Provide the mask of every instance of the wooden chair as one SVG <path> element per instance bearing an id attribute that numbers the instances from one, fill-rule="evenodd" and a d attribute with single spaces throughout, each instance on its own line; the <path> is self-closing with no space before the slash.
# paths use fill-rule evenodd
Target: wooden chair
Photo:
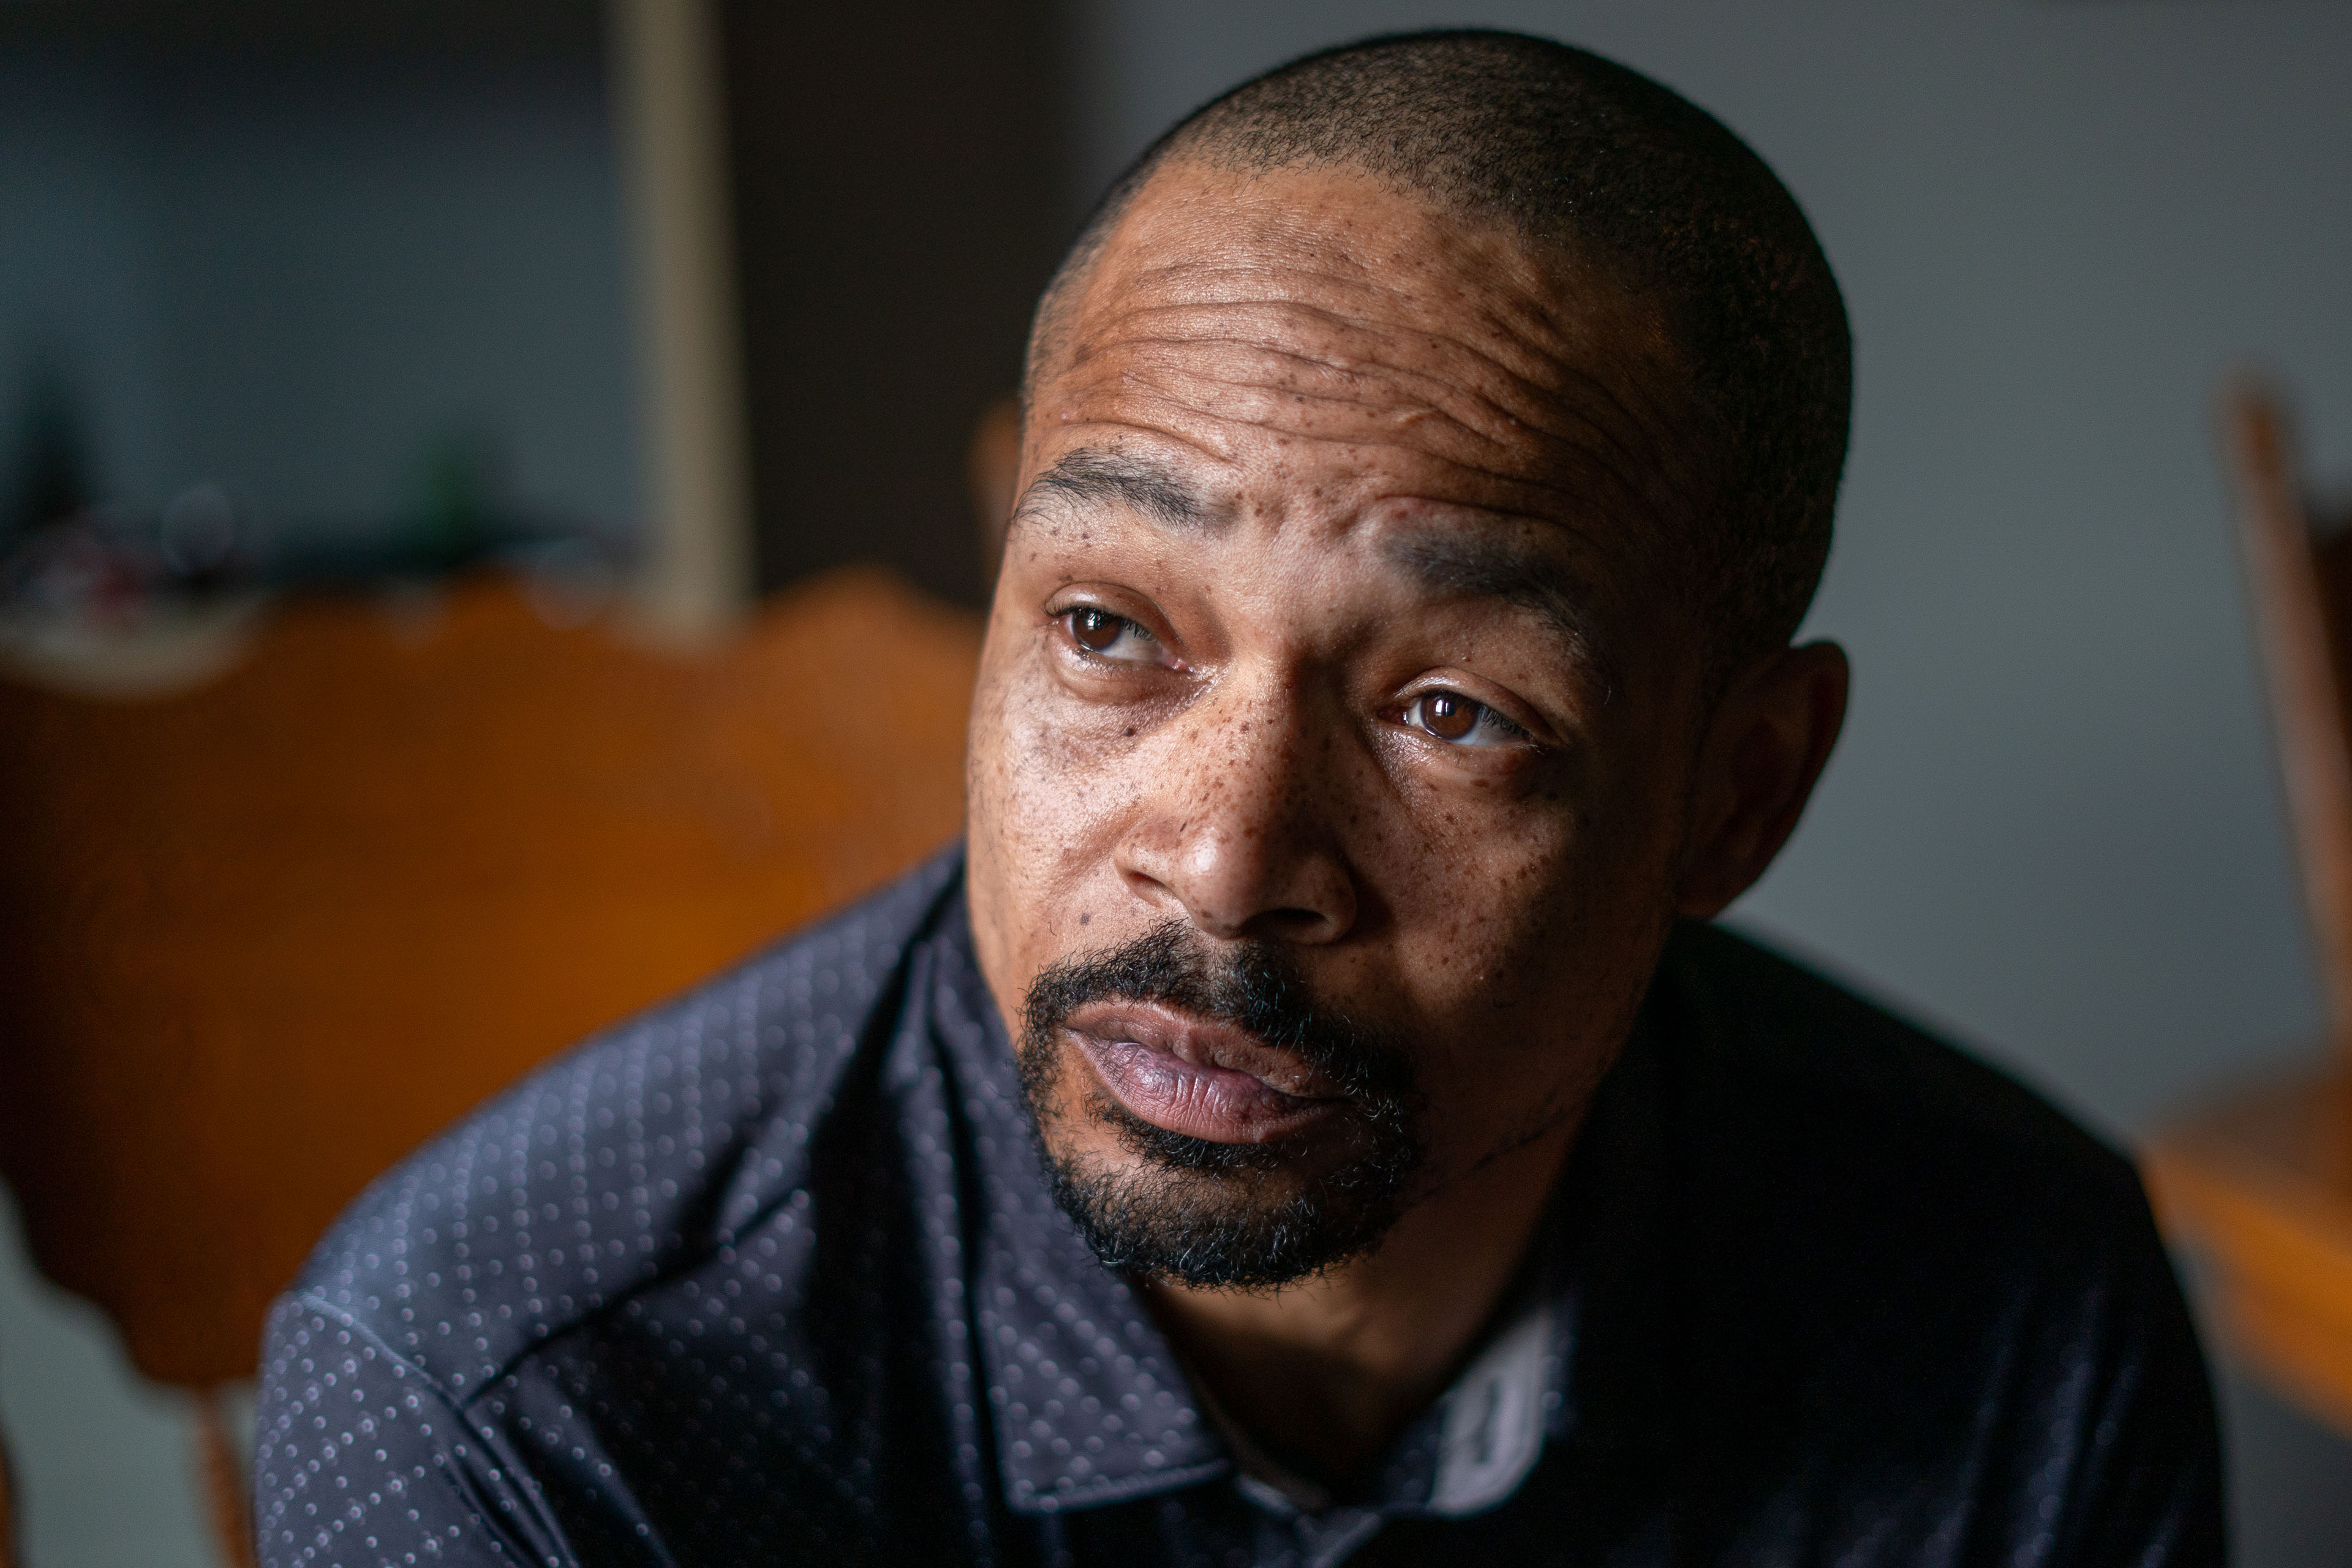
<path id="1" fill-rule="evenodd" d="M 428 625 L 356 601 L 289 606 L 230 674 L 175 698 L 110 703 L 0 682 L 0 1030 L 8 1062 L 0 1106 L 0 1173 L 16 1189 L 33 1259 L 47 1277 L 105 1309 L 145 1376 L 197 1393 L 202 1449 L 226 1562 L 249 1560 L 238 1468 L 214 1390 L 254 1374 L 263 1310 L 340 1208 L 403 1152 L 553 1052 L 887 879 L 961 828 L 962 740 L 980 625 L 873 572 L 848 572 L 782 595 L 724 651 L 695 658 L 655 653 L 597 627 L 552 629 L 503 581 L 457 588 Z"/>
<path id="2" fill-rule="evenodd" d="M 2352 539 L 2347 518 L 2315 516 L 2277 401 L 2251 384 L 2230 394 L 2223 413 L 2242 552 L 2271 694 L 2273 726 L 2326 998 L 2331 1052 L 2323 1066 L 2240 1086 L 2162 1129 L 2145 1152 L 2144 1168 L 2166 1227 L 2210 1258 L 2221 1331 L 2233 1352 L 2293 1399 L 2352 1435 Z"/>

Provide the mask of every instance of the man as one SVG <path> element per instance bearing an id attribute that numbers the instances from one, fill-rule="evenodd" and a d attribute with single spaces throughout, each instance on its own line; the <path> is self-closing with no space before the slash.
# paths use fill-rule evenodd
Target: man
<path id="1" fill-rule="evenodd" d="M 2212 1411 L 2198 1350 L 2132 1170 L 2019 1087 L 1706 921 L 1759 877 L 1791 831 L 1842 722 L 1847 665 L 1831 645 L 1790 646 L 1822 568 L 1847 432 L 1850 352 L 1838 289 L 1794 201 L 1731 133 L 1658 85 L 1575 49 L 1499 33 L 1392 37 L 1305 59 L 1237 89 L 1178 126 L 1112 193 L 1041 305 L 1028 370 L 1021 481 L 972 713 L 967 844 L 874 900 L 539 1074 L 362 1198 L 272 1319 L 257 1469 L 262 1558 L 273 1563 L 2208 1563 L 2221 1559 Z"/>

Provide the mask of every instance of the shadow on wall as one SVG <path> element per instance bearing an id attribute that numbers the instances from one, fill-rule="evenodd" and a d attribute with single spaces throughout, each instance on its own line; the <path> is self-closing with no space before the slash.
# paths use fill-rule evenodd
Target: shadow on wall
<path id="1" fill-rule="evenodd" d="M 724 14 L 761 582 L 770 587 L 852 560 L 880 561 L 950 602 L 980 604 L 989 584 L 970 546 L 967 447 L 976 416 L 1016 384 L 1030 310 L 1076 223 L 1068 114 L 1071 33 L 1057 0 L 888 0 L 851 6 L 787 6 L 729 0 Z"/>

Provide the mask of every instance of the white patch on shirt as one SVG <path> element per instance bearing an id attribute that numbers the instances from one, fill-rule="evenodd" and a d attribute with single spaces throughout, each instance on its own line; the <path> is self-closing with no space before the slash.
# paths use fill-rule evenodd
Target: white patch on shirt
<path id="1" fill-rule="evenodd" d="M 1440 1454 L 1429 1505 L 1433 1513 L 1458 1518 L 1481 1511 L 1507 1500 L 1533 1468 L 1544 1445 L 1543 1410 L 1553 1338 L 1553 1312 L 1549 1303 L 1538 1303 L 1493 1341 L 1444 1396 Z"/>

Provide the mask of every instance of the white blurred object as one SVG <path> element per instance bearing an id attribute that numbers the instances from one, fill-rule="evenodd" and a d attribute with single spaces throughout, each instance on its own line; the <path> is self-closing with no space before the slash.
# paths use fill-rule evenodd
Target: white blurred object
<path id="1" fill-rule="evenodd" d="M 723 632 L 749 608 L 754 584 L 749 456 L 717 16 L 710 0 L 611 0 L 608 16 L 635 279 L 635 311 L 650 474 L 648 534 L 635 595 L 649 630 L 664 637 L 699 642 Z"/>
<path id="2" fill-rule="evenodd" d="M 252 592 L 201 601 L 152 600 L 136 613 L 121 618 L 96 618 L 73 608 L 28 604 L 0 608 L 0 677 L 85 697 L 118 700 L 149 699 L 198 687 L 226 672 L 240 659 L 270 600 L 269 594 Z"/>

